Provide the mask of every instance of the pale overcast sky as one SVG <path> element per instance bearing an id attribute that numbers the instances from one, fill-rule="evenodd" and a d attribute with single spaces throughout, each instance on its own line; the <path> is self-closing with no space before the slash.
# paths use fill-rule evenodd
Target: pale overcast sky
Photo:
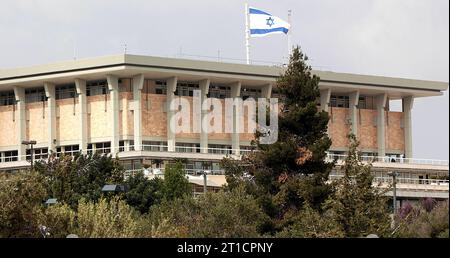
<path id="1" fill-rule="evenodd" d="M 127 44 L 128 53 L 171 57 L 208 56 L 214 61 L 218 58 L 245 59 L 244 34 L 245 23 L 244 12 L 244 1 L 232 0 L 163 0 L 129 0 L 125 1 L 103 0 L 2 0 L 0 4 L 0 69 L 4 69 L 72 59 L 75 53 L 77 58 L 83 58 L 123 53 L 123 43 Z M 285 0 L 261 1 L 246 1 L 251 5 L 287 20 L 287 10 L 292 9 L 292 43 L 300 45 L 310 58 L 315 69 L 449 82 L 449 0 Z M 415 158 L 449 159 L 449 95 L 447 90 L 444 96 L 425 99 L 416 99 L 413 111 L 413 150 Z M 287 41 L 285 35 L 273 35 L 268 37 L 252 39 L 251 58 L 257 60 L 276 62 L 285 62 L 287 55 Z"/>

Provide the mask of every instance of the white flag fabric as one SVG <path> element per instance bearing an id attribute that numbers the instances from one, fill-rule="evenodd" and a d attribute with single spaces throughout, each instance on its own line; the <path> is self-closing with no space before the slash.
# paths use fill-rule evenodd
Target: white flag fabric
<path id="1" fill-rule="evenodd" d="M 282 33 L 287 34 L 290 28 L 290 24 L 283 20 L 264 11 L 250 7 L 248 11 L 249 11 L 250 35 L 252 37 L 263 37 L 272 34 L 278 34 Z"/>

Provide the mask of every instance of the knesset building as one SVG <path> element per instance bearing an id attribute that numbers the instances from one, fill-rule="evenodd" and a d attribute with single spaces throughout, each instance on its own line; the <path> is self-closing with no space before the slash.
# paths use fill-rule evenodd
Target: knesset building
<path id="1" fill-rule="evenodd" d="M 216 98 L 224 106 L 226 98 L 279 98 L 276 80 L 285 68 L 273 66 L 266 66 L 130 55 L 120 55 L 78 60 L 0 71 L 0 170 L 12 171 L 29 167 L 30 150 L 21 141 L 35 140 L 34 155 L 35 159 L 45 159 L 52 152 L 69 154 L 99 152 L 117 155 L 128 172 L 141 170 L 144 163 L 151 165 L 150 169 L 163 170 L 166 163 L 178 157 L 187 160 L 185 167 L 187 174 L 197 174 L 206 168 L 213 174 L 223 177 L 219 161 L 226 156 L 239 158 L 251 149 L 251 144 L 254 134 L 250 132 L 226 131 L 222 120 L 223 133 L 209 133 L 205 131 L 177 132 L 168 125 L 177 112 L 170 109 L 167 103 L 180 97 L 192 107 L 194 91 L 201 90 L 201 98 Z M 333 142 L 328 158 L 338 158 L 338 168 L 348 149 L 348 133 L 352 132 L 358 137 L 364 159 L 373 161 L 375 180 L 385 185 L 393 179 L 387 174 L 393 171 L 398 172 L 398 195 L 400 199 L 412 199 L 426 197 L 449 199 L 449 176 L 448 161 L 412 158 L 412 139 L 411 112 L 415 98 L 440 96 L 448 87 L 449 83 L 320 71 L 313 71 L 321 78 L 319 107 L 330 114 L 328 133 Z M 233 112 L 231 120 L 248 124 L 249 117 L 246 112 Z M 390 101 L 402 101 L 402 111 L 390 110 Z M 339 172 L 336 168 L 330 178 L 340 177 Z M 201 116 L 215 110 L 203 110 Z M 226 117 L 224 108 L 222 118 Z"/>

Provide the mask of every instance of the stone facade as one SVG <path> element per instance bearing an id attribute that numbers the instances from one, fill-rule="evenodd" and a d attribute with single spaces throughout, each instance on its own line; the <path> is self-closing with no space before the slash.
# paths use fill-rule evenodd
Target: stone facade
<path id="1" fill-rule="evenodd" d="M 143 93 L 142 96 L 141 107 L 142 105 L 142 133 L 143 137 L 167 137 L 167 112 L 165 112 L 166 99 L 166 95 L 150 94 Z"/>
<path id="2" fill-rule="evenodd" d="M 358 127 L 358 139 L 360 142 L 360 149 L 371 149 L 376 150 L 378 146 L 377 143 L 377 110 L 359 109 L 358 112 L 359 112 L 358 116 L 359 120 Z"/>
<path id="3" fill-rule="evenodd" d="M 96 96 L 90 96 L 87 98 L 88 112 L 87 122 L 88 126 L 88 139 L 91 139 L 91 142 L 102 141 L 103 138 L 108 137 L 112 137 L 112 130 L 110 125 L 111 121 L 109 112 L 111 112 L 109 104 L 110 99 L 109 95 L 98 95 Z"/>
<path id="4" fill-rule="evenodd" d="M 332 139 L 332 148 L 338 149 L 341 148 L 346 148 L 348 145 L 348 140 L 347 136 L 350 131 L 350 125 L 347 120 L 349 119 L 349 110 L 344 108 L 338 108 L 334 107 L 329 109 L 330 111 L 329 131 L 330 138 Z"/>
<path id="5" fill-rule="evenodd" d="M 36 140 L 37 144 L 46 143 L 48 142 L 48 113 L 47 102 L 36 102 L 34 103 L 26 104 L 26 138 Z"/>
<path id="6" fill-rule="evenodd" d="M 57 108 L 56 117 L 56 139 L 60 142 L 62 146 L 65 141 L 77 141 L 80 137 L 80 132 L 78 126 L 80 119 L 80 115 L 78 112 L 78 98 L 71 98 L 67 99 L 56 100 L 56 110 Z"/>
<path id="7" fill-rule="evenodd" d="M 15 106 L 11 105 L 7 106 L 0 106 L 0 147 L 5 147 L 9 146 L 14 147 L 17 145 L 17 131 L 18 131 L 16 119 L 15 117 L 16 115 L 14 110 Z"/>
<path id="8" fill-rule="evenodd" d="M 387 115 L 388 123 L 387 121 L 386 140 L 386 144 L 387 150 L 390 150 L 402 152 L 404 149 L 404 140 L 403 117 L 403 113 L 401 112 L 388 112 L 388 117 Z"/>
<path id="9" fill-rule="evenodd" d="M 162 94 L 143 93 L 141 102 L 142 112 L 142 137 L 165 140 L 167 136 L 167 128 L 166 95 Z M 112 135 L 111 129 L 109 95 L 97 95 L 87 97 L 88 113 L 88 136 L 89 142 L 96 142 L 103 141 Z M 56 137 L 59 145 L 64 145 L 64 142 L 73 142 L 79 140 L 80 134 L 78 126 L 80 119 L 78 112 L 78 98 L 56 100 Z M 27 121 L 26 138 L 35 140 L 40 144 L 47 144 L 48 126 L 48 111 L 47 102 L 26 103 L 26 113 Z M 357 109 L 358 127 L 358 138 L 360 142 L 360 149 L 368 151 L 377 151 L 377 111 L 368 109 Z M 330 116 L 329 133 L 333 143 L 332 150 L 345 150 L 348 146 L 347 134 L 350 132 L 349 109 L 333 107 L 329 109 Z M 397 153 L 403 153 L 404 146 L 403 112 L 386 112 L 386 150 Z M 121 139 L 131 139 L 134 135 L 134 127 L 132 102 L 133 92 L 121 92 L 119 96 L 120 107 L 119 116 L 119 131 Z M 9 106 L 0 106 L 0 125 L 3 130 L 11 133 L 5 134 L 0 134 L 0 147 L 17 146 L 17 123 L 13 120 L 14 106 Z M 231 133 L 208 133 L 208 138 L 211 143 L 231 144 Z M 176 139 L 182 142 L 199 142 L 200 133 L 182 133 L 176 134 Z M 255 138 L 253 133 L 242 133 L 239 140 L 243 143 L 248 143 Z M 222 106 L 222 128 L 225 132 L 225 110 L 224 99 L 219 99 Z M 248 113 L 246 107 L 243 111 L 244 121 L 243 125 L 245 132 L 248 128 Z M 192 113 L 193 105 L 192 97 L 181 97 L 188 101 Z M 190 116 L 191 128 L 193 131 L 193 116 Z"/>

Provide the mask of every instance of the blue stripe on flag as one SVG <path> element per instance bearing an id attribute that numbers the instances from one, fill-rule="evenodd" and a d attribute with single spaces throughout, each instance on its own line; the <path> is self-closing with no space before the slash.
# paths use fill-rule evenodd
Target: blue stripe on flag
<path id="1" fill-rule="evenodd" d="M 252 14 L 260 14 L 267 15 L 271 16 L 271 14 L 265 12 L 257 9 L 249 8 L 249 13 Z"/>
<path id="2" fill-rule="evenodd" d="M 283 27 L 277 27 L 279 28 L 265 29 L 252 29 L 250 30 L 250 34 L 265 34 L 273 32 L 280 32 L 280 31 L 287 34 L 288 33 L 288 29 Z"/>

